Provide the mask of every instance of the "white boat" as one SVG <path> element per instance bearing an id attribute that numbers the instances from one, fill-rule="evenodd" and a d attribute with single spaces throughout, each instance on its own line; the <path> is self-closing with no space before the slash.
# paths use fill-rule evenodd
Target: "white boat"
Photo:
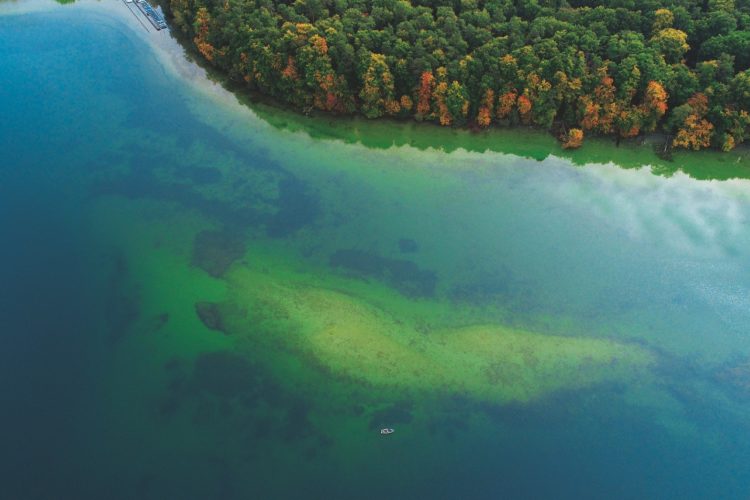
<path id="1" fill-rule="evenodd" d="M 387 435 L 391 434 L 395 432 L 395 430 L 391 428 L 384 428 L 380 430 L 380 434 L 383 435 Z"/>

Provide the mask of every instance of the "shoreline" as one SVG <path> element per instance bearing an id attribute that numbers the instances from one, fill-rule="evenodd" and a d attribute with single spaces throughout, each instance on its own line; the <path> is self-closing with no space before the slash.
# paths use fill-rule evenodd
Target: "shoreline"
<path id="1" fill-rule="evenodd" d="M 575 150 L 562 148 L 553 134 L 533 127 L 492 127 L 476 131 L 469 128 L 442 127 L 436 123 L 386 117 L 369 119 L 356 115 L 335 115 L 315 110 L 307 115 L 273 98 L 245 88 L 202 59 L 189 41 L 177 31 L 146 33 L 132 19 L 119 1 L 108 3 L 79 0 L 74 5 L 61 5 L 49 0 L 32 0 L 21 4 L 5 4 L 0 10 L 0 15 L 12 15 L 84 7 L 87 12 L 123 22 L 122 28 L 148 45 L 152 55 L 163 71 L 186 81 L 191 89 L 221 107 L 221 117 L 217 120 L 216 110 L 206 107 L 198 110 L 192 101 L 189 106 L 218 128 L 251 127 L 259 130 L 267 127 L 294 133 L 302 133 L 311 138 L 341 141 L 348 144 L 360 144 L 366 148 L 384 149 L 407 146 L 419 150 L 434 150 L 449 154 L 460 150 L 480 154 L 488 152 L 514 155 L 539 161 L 551 156 L 565 160 L 577 166 L 613 163 L 624 169 L 648 167 L 654 175 L 669 176 L 681 171 L 693 179 L 704 180 L 750 179 L 750 146 L 743 144 L 730 153 L 712 150 L 692 151 L 675 151 L 670 161 L 657 156 L 654 149 L 663 142 L 664 134 L 654 133 L 622 141 L 617 145 L 612 137 L 588 137 L 583 147 Z"/>
<path id="2" fill-rule="evenodd" d="M 480 153 L 488 151 L 515 155 L 540 161 L 551 155 L 566 160 L 578 166 L 590 163 L 614 163 L 623 168 L 649 167 L 655 175 L 671 175 L 680 170 L 696 180 L 709 180 L 750 179 L 750 144 L 741 144 L 730 152 L 708 149 L 697 151 L 670 148 L 667 158 L 656 152 L 663 147 L 668 134 L 661 132 L 653 132 L 630 138 L 594 135 L 587 137 L 583 146 L 577 149 L 564 149 L 551 131 L 531 126 L 500 126 L 493 124 L 487 128 L 442 126 L 434 122 L 386 116 L 369 119 L 360 114 L 338 114 L 312 109 L 307 113 L 271 96 L 249 89 L 206 61 L 187 37 L 179 31 L 170 29 L 171 38 L 180 46 L 191 63 L 203 70 L 206 77 L 225 92 L 234 96 L 239 103 L 276 128 L 292 128 L 292 121 L 295 131 L 303 131 L 318 138 L 331 138 L 378 148 L 383 145 L 369 140 L 365 133 L 360 133 L 359 128 L 379 129 L 385 127 L 397 127 L 410 135 L 431 135 L 433 140 L 402 140 L 393 133 L 391 146 L 411 146 L 421 150 L 435 149 L 450 153 L 459 149 Z M 735 163 L 747 170 L 738 173 L 734 168 L 718 169 L 711 174 L 691 167 L 688 160 L 707 156 L 714 156 L 721 164 Z M 531 154 L 515 138 L 523 134 L 535 144 L 545 143 L 546 155 Z M 597 154 L 593 160 L 582 158 L 595 149 L 607 148 L 610 154 L 602 156 Z M 340 133 L 330 133 L 342 129 L 357 132 L 354 140 Z M 283 114 L 282 126 L 274 123 L 274 112 Z M 312 129 L 318 132 L 328 128 L 329 135 L 313 134 Z M 630 158 L 633 152 L 639 157 L 634 163 Z M 162 5 L 162 9 L 171 17 L 171 11 Z M 502 147 L 494 147 L 496 139 Z M 699 166 L 704 166 L 706 161 L 700 161 Z M 458 136 L 466 140 L 453 140 Z"/>
<path id="3" fill-rule="evenodd" d="M 314 105 L 308 100 L 292 99 L 287 91 L 277 92 L 270 89 L 247 84 L 241 77 L 252 83 L 253 77 L 237 67 L 238 62 L 231 68 L 213 59 L 211 55 L 203 53 L 205 44 L 213 51 L 214 47 L 205 40 L 199 41 L 203 34 L 194 40 L 190 38 L 196 33 L 189 23 L 184 22 L 183 16 L 195 15 L 195 9 L 181 7 L 162 0 L 157 0 L 160 4 L 177 29 L 173 35 L 198 64 L 222 82 L 223 86 L 234 93 L 241 94 L 251 101 L 269 103 L 275 107 L 293 112 L 302 116 L 323 117 L 337 119 L 354 119 L 383 120 L 401 124 L 412 123 L 422 124 L 429 123 L 439 128 L 447 128 L 478 133 L 483 131 L 513 129 L 531 130 L 550 135 L 558 145 L 558 149 L 575 150 L 581 147 L 581 142 L 585 133 L 586 140 L 613 141 L 618 148 L 621 143 L 640 144 L 661 144 L 655 150 L 658 156 L 667 161 L 672 161 L 672 152 L 712 151 L 729 153 L 736 150 L 733 140 L 730 149 L 718 148 L 715 144 L 689 148 L 687 144 L 678 143 L 677 138 L 666 125 L 667 121 L 662 110 L 657 120 L 658 126 L 642 126 L 649 131 L 631 135 L 640 129 L 641 125 L 636 125 L 626 133 L 620 134 L 617 127 L 610 129 L 601 129 L 594 125 L 587 125 L 579 120 L 573 123 L 561 116 L 542 121 L 532 120 L 522 120 L 518 123 L 518 118 L 498 118 L 492 121 L 488 115 L 473 118 L 479 102 L 477 96 L 467 97 L 466 106 L 472 103 L 472 110 L 468 116 L 465 108 L 461 120 L 458 111 L 440 111 L 440 125 L 437 121 L 435 108 L 430 112 L 423 111 L 412 113 L 412 101 L 416 102 L 415 87 L 401 88 L 397 93 L 409 102 L 399 109 L 398 96 L 393 97 L 395 110 L 365 111 L 370 105 L 362 101 L 363 97 L 357 98 L 357 86 L 351 82 L 353 78 L 349 73 L 346 77 L 355 87 L 351 95 L 344 91 L 342 96 L 336 97 L 338 91 L 329 91 L 328 99 L 338 99 L 347 100 L 347 105 L 322 104 L 317 101 Z M 243 52 L 244 61 L 240 66 L 260 64 L 264 57 L 260 55 L 257 61 L 248 59 L 248 54 Z M 568 134 L 573 131 L 580 133 L 580 137 L 576 141 L 564 143 Z M 492 115 L 492 104 L 488 104 L 481 109 L 487 114 L 488 105 Z M 232 48 L 233 44 L 229 42 L 223 46 L 223 50 Z M 315 87 L 305 92 L 309 94 L 318 92 Z M 205 30 L 207 31 L 210 17 L 207 13 Z M 289 56 L 290 60 L 289 64 L 294 67 L 293 61 L 295 56 Z M 663 97 L 665 110 L 667 96 L 666 92 Z M 742 138 L 739 138 L 737 147 L 742 146 Z M 657 87 L 661 89 L 659 82 L 652 81 Z M 454 85 L 462 86 L 458 81 L 453 81 Z M 425 74 L 431 77 L 431 70 Z M 741 157 L 744 151 L 737 151 Z M 324 37 L 323 46 L 327 50 Z M 298 78 L 294 69 L 294 79 Z M 526 96 L 527 88 L 521 97 Z M 670 103 L 674 108 L 679 106 Z M 626 102 L 622 106 L 630 106 Z M 451 113 L 455 116 L 455 120 L 451 117 Z M 744 153 L 749 150 L 745 146 Z M 443 119 L 446 112 L 448 117 Z"/>

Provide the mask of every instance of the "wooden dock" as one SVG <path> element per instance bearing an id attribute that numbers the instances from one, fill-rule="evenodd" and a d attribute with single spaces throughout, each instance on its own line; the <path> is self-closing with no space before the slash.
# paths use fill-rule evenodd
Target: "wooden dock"
<path id="1" fill-rule="evenodd" d="M 151 5 L 147 0 L 122 0 L 123 3 L 147 32 L 150 32 L 147 24 L 143 22 L 142 17 L 145 17 L 154 29 L 158 31 L 169 28 L 163 16 L 155 9 Z M 136 4 L 137 10 L 131 7 L 132 4 Z"/>
<path id="2" fill-rule="evenodd" d="M 168 28 L 166 22 L 161 14 L 155 10 L 147 0 L 134 0 L 134 2 L 142 13 L 157 31 Z"/>

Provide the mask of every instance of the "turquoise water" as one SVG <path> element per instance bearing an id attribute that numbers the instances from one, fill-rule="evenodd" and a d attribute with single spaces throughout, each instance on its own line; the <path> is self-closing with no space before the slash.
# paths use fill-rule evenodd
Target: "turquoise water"
<path id="1" fill-rule="evenodd" d="M 477 134 L 397 123 L 299 116 L 262 104 L 243 105 L 195 66 L 167 33 L 146 33 L 119 1 L 58 6 L 51 3 L 8 3 L 0 5 L 0 148 L 0 254 L 2 342 L 0 360 L 2 497 L 27 499 L 356 498 L 744 498 L 750 487 L 750 360 L 750 197 L 747 153 L 680 155 L 665 164 L 648 147 L 592 141 L 568 159 L 546 135 L 524 129 Z M 395 427 L 393 436 L 380 437 L 380 427 Z"/>

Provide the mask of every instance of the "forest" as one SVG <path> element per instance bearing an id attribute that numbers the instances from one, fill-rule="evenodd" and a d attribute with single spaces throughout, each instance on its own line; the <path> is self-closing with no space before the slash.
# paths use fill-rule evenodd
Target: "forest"
<path id="1" fill-rule="evenodd" d="M 209 63 L 250 88 L 309 113 L 313 109 L 342 114 L 358 113 L 370 118 L 386 116 L 436 122 L 443 126 L 476 127 L 527 125 L 551 130 L 567 149 L 581 146 L 585 136 L 608 135 L 625 138 L 656 131 L 665 133 L 670 146 L 695 150 L 711 147 L 729 151 L 750 137 L 750 0 L 319 0 L 170 0 L 171 23 L 184 33 Z"/>

